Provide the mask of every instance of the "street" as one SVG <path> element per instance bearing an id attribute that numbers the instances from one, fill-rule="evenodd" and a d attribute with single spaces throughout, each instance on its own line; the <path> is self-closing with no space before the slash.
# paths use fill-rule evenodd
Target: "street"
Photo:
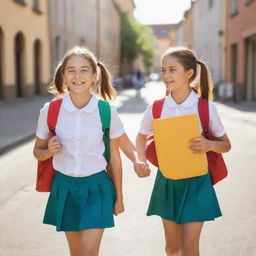
<path id="1" fill-rule="evenodd" d="M 229 172 L 229 177 L 215 186 L 223 216 L 213 222 L 205 223 L 201 238 L 201 256 L 256 256 L 256 206 L 255 202 L 256 186 L 255 166 L 256 148 L 255 124 L 245 121 L 234 114 L 236 110 L 230 107 L 217 103 L 218 110 L 232 145 L 231 151 L 224 155 Z M 0 156 L 0 256 L 62 256 L 69 255 L 64 233 L 57 233 L 54 227 L 41 224 L 48 193 L 39 193 L 35 191 L 36 162 L 32 154 L 34 139 Z M 160 217 L 147 217 L 146 212 L 157 168 L 152 167 L 150 178 L 138 179 L 133 170 L 132 163 L 122 155 L 124 177 L 123 181 L 124 191 L 125 213 L 115 218 L 116 227 L 105 231 L 100 252 L 101 256 L 164 256 L 164 236 Z M 132 89 L 121 91 L 115 103 L 128 135 L 134 141 L 142 115 L 148 103 L 164 96 L 164 88 L 158 83 L 149 83 L 146 88 L 142 88 L 140 92 Z"/>

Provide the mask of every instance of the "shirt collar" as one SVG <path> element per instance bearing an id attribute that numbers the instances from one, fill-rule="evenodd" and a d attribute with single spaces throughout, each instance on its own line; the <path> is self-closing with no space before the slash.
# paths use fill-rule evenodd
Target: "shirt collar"
<path id="1" fill-rule="evenodd" d="M 172 108 L 181 108 L 179 107 L 189 108 L 193 106 L 193 105 L 197 103 L 198 99 L 198 98 L 197 94 L 193 91 L 191 91 L 189 95 L 183 103 L 179 104 L 177 104 L 174 100 L 171 95 L 171 93 L 166 97 L 166 101 L 169 107 Z"/>
<path id="2" fill-rule="evenodd" d="M 63 97 L 63 101 L 62 103 L 66 111 L 71 112 L 78 110 L 78 109 L 73 103 L 70 97 L 70 94 L 68 93 Z M 92 113 L 96 108 L 98 104 L 98 100 L 95 95 L 92 95 L 91 99 L 90 100 L 86 106 L 81 109 L 80 110 L 86 113 Z"/>

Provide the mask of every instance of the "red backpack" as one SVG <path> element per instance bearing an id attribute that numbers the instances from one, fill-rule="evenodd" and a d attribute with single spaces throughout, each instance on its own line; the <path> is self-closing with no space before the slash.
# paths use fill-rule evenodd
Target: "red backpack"
<path id="1" fill-rule="evenodd" d="M 56 172 L 53 167 L 52 161 L 52 157 L 42 161 L 38 161 L 37 170 L 36 190 L 39 192 L 50 192 L 52 183 L 53 180 Z M 47 118 L 47 123 L 50 131 L 49 134 L 49 138 L 56 135 L 55 133 L 55 129 L 61 104 L 62 103 L 62 99 L 58 99 L 51 101 L 51 102 L 49 106 Z"/>
<path id="2" fill-rule="evenodd" d="M 211 176 L 212 182 L 213 185 L 225 178 L 228 175 L 227 170 L 222 154 L 211 151 L 206 152 L 208 164 L 209 171 Z M 209 107 L 208 100 L 206 99 L 199 98 L 198 105 L 198 109 L 199 115 L 203 130 L 203 136 L 210 140 L 216 140 L 216 139 L 208 128 L 209 126 Z M 153 135 L 147 137 L 146 152 L 146 159 L 158 168 L 158 163 Z M 157 100 L 153 103 L 152 111 L 154 120 L 160 118 L 165 98 Z"/>

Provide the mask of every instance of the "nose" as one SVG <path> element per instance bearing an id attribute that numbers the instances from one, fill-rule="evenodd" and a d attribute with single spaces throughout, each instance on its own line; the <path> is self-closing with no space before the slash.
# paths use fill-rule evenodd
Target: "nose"
<path id="1" fill-rule="evenodd" d="M 77 70 L 74 74 L 74 78 L 79 78 L 80 76 L 80 72 L 78 71 Z"/>
<path id="2" fill-rule="evenodd" d="M 168 71 L 166 71 L 162 73 L 162 79 L 164 79 L 164 80 L 169 78 L 170 76 L 170 72 Z"/>

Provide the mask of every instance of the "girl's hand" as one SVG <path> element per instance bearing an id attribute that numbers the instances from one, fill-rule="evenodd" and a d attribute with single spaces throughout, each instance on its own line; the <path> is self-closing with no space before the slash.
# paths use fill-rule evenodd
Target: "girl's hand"
<path id="1" fill-rule="evenodd" d="M 134 169 L 138 177 L 142 178 L 144 177 L 148 177 L 150 175 L 150 171 L 151 171 L 148 164 L 143 162 L 136 162 L 134 165 Z"/>
<path id="2" fill-rule="evenodd" d="M 207 138 L 202 137 L 198 137 L 196 138 L 192 138 L 192 139 L 188 141 L 193 144 L 189 146 L 189 147 L 193 153 L 197 153 L 202 154 L 207 152 L 211 150 L 211 141 L 206 139 Z"/>
<path id="3" fill-rule="evenodd" d="M 53 155 L 57 153 L 60 149 L 61 148 L 61 144 L 58 138 L 56 137 L 58 136 L 55 136 L 51 137 L 48 141 L 48 149 L 51 153 Z"/>
<path id="4" fill-rule="evenodd" d="M 123 199 L 116 199 L 114 207 L 114 215 L 116 216 L 121 213 L 124 212 L 124 208 Z"/>

